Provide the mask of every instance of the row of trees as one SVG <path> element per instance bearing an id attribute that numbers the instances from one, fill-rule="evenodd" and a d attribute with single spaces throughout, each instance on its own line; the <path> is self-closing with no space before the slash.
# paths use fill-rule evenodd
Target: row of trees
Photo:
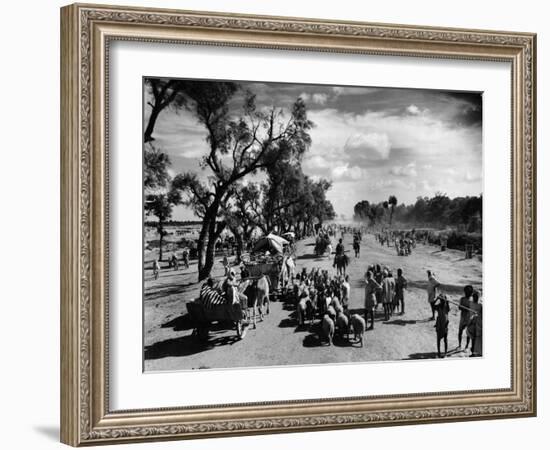
<path id="1" fill-rule="evenodd" d="M 274 107 L 257 110 L 255 94 L 248 91 L 243 92 L 238 83 L 155 79 L 145 80 L 150 96 L 151 114 L 144 132 L 145 154 L 145 213 L 156 217 L 162 255 L 162 240 L 166 234 L 165 225 L 171 216 L 174 206 L 180 204 L 188 207 L 202 220 L 197 244 L 199 273 L 199 281 L 209 276 L 214 262 L 215 243 L 227 227 L 235 234 L 240 253 L 246 240 L 250 238 L 255 229 L 283 232 L 310 224 L 314 218 L 321 221 L 335 217 L 332 206 L 325 196 L 330 184 L 327 180 L 313 181 L 302 172 L 301 160 L 311 144 L 309 131 L 314 125 L 307 117 L 306 107 L 301 97 L 295 101 L 290 111 Z M 154 128 L 159 115 L 165 108 L 186 109 L 204 126 L 207 134 L 207 149 L 199 164 L 207 177 L 199 177 L 197 173 L 187 172 L 176 175 L 172 180 L 168 174 L 170 158 L 154 146 Z M 251 182 L 250 177 L 263 172 L 265 181 Z M 242 104 L 239 109 L 233 106 L 240 97 Z"/>
<path id="2" fill-rule="evenodd" d="M 354 207 L 354 220 L 362 222 L 368 222 L 373 225 L 382 221 L 389 212 L 389 225 L 391 225 L 395 209 L 397 205 L 397 197 L 393 195 L 390 195 L 387 201 L 380 202 L 375 204 L 365 200 L 358 202 Z"/>
<path id="3" fill-rule="evenodd" d="M 393 220 L 401 224 L 415 226 L 444 227 L 448 226 L 462 228 L 469 232 L 479 232 L 482 228 L 482 196 L 471 196 L 450 198 L 444 193 L 438 192 L 432 197 L 418 197 L 415 203 L 410 205 L 398 204 L 395 196 L 390 196 L 387 202 L 370 203 L 366 200 L 357 203 L 354 208 L 354 218 L 358 221 L 367 222 L 371 225 L 378 225 L 391 224 Z"/>

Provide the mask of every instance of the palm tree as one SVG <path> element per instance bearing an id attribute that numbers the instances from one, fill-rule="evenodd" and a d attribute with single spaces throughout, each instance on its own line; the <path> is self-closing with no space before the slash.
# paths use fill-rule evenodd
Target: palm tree
<path id="1" fill-rule="evenodd" d="M 388 205 L 391 206 L 390 215 L 389 225 L 391 226 L 393 214 L 394 210 L 397 205 L 397 201 L 398 203 L 396 196 L 392 195 L 390 195 L 388 201 Z"/>

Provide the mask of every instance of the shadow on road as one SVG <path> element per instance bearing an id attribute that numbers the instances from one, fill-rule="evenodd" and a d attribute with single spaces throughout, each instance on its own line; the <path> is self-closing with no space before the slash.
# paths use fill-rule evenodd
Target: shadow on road
<path id="1" fill-rule="evenodd" d="M 314 259 L 320 261 L 324 259 L 326 259 L 326 257 L 318 256 L 314 254 L 303 254 L 305 255 L 301 255 L 296 258 L 298 260 Z"/>
<path id="2" fill-rule="evenodd" d="M 304 337 L 303 342 L 303 346 L 307 348 L 317 347 L 327 345 L 327 343 L 326 342 L 322 342 L 319 337 L 316 333 L 314 333 L 308 335 Z"/>
<path id="3" fill-rule="evenodd" d="M 145 301 L 149 301 L 158 299 L 174 295 L 184 294 L 197 286 L 197 283 L 189 283 L 185 284 L 170 284 L 163 286 L 159 290 L 155 289 L 155 292 L 150 293 L 146 292 L 145 295 Z"/>
<path id="4" fill-rule="evenodd" d="M 408 358 L 403 358 L 406 360 L 430 359 L 437 359 L 439 358 L 437 354 L 437 352 L 427 352 L 425 353 L 416 353 L 410 354 Z M 457 348 L 450 350 L 446 353 L 446 357 L 450 357 L 451 356 L 462 352 L 462 348 Z"/>
<path id="5" fill-rule="evenodd" d="M 297 326 L 297 322 L 295 318 L 289 317 L 290 318 L 282 319 L 280 322 L 278 326 L 278 327 L 283 328 L 293 328 Z"/>
<path id="6" fill-rule="evenodd" d="M 403 359 L 408 360 L 429 359 L 433 359 L 438 358 L 437 353 L 438 352 L 427 352 L 423 353 L 414 353 L 410 354 L 407 358 L 403 358 Z"/>
<path id="7" fill-rule="evenodd" d="M 240 340 L 236 335 L 215 337 L 210 339 L 206 342 L 200 342 L 196 336 L 190 335 L 158 342 L 145 348 L 144 356 L 145 360 L 151 360 L 169 357 L 176 357 L 187 356 L 206 351 L 218 346 L 227 345 L 231 345 Z"/>
<path id="8" fill-rule="evenodd" d="M 385 324 L 392 325 L 397 325 L 402 326 L 416 324 L 419 322 L 416 320 L 409 320 L 397 319 L 395 320 L 391 320 L 383 323 Z"/>
<path id="9" fill-rule="evenodd" d="M 191 318 L 187 313 L 182 315 L 162 324 L 160 328 L 173 328 L 174 331 L 180 331 L 189 330 L 194 328 Z"/>
<path id="10" fill-rule="evenodd" d="M 335 335 L 333 339 L 333 344 L 338 347 L 353 347 L 354 342 L 353 342 L 346 337 L 338 336 L 340 335 Z"/>

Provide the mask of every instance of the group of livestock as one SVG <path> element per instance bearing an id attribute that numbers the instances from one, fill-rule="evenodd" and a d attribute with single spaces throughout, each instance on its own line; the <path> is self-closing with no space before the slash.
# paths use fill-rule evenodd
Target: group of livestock
<path id="1" fill-rule="evenodd" d="M 296 276 L 292 293 L 296 308 L 296 313 L 299 326 L 304 325 L 308 320 L 311 327 L 316 320 L 319 327 L 320 339 L 331 345 L 336 334 L 342 339 L 350 340 L 350 334 L 353 333 L 355 342 L 363 346 L 363 337 L 365 330 L 365 321 L 359 314 L 351 314 L 348 308 L 351 289 L 349 277 L 333 276 L 329 275 L 328 270 L 321 270 L 315 267 L 308 273 L 305 268 Z"/>

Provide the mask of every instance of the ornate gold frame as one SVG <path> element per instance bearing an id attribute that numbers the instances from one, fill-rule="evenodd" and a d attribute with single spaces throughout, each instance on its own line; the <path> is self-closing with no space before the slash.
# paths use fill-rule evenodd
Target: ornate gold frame
<path id="1" fill-rule="evenodd" d="M 287 18 L 75 4 L 62 8 L 61 13 L 61 423 L 61 441 L 72 446 L 136 441 L 335 429 L 358 427 L 528 416 L 536 415 L 536 279 L 535 68 L 536 38 L 535 34 Z M 110 411 L 108 402 L 107 265 L 107 151 L 106 70 L 109 42 L 116 39 L 144 41 L 203 43 L 216 45 L 425 57 L 507 61 L 512 65 L 512 202 L 512 386 L 508 389 L 381 397 L 300 401 L 138 411 Z"/>

